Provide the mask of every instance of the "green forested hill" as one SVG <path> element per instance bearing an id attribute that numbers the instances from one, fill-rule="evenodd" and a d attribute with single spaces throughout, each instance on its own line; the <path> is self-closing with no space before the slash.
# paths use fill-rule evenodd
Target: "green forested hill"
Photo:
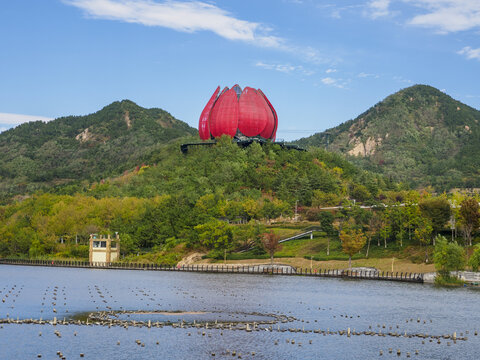
<path id="1" fill-rule="evenodd" d="M 30 192 L 37 189 L 84 179 L 92 179 L 120 173 L 124 170 L 141 163 L 158 147 L 173 139 L 197 134 L 197 130 L 176 119 L 166 111 L 157 108 L 145 109 L 128 100 L 115 102 L 92 114 L 84 116 L 72 116 L 64 117 L 45 123 L 40 121 L 23 124 L 0 134 L 0 192 L 4 199 L 12 194 Z"/>
<path id="2" fill-rule="evenodd" d="M 438 190 L 446 190 L 456 187 L 480 187 L 480 112 L 454 99 L 442 92 L 432 87 L 424 85 L 416 85 L 400 91 L 388 97 L 354 119 L 321 133 L 294 142 L 299 145 L 324 147 L 328 144 L 329 150 L 346 154 L 350 160 L 366 169 L 381 173 L 397 181 L 403 181 L 417 187 L 432 185 Z"/>
<path id="3" fill-rule="evenodd" d="M 318 207 L 350 203 L 349 199 L 354 198 L 359 203 L 368 204 L 384 201 L 394 192 L 395 202 L 400 193 L 398 187 L 381 176 L 369 173 L 352 165 L 340 155 L 318 149 L 308 152 L 281 149 L 278 145 L 267 144 L 262 147 L 257 142 L 244 149 L 227 137 L 222 137 L 215 146 L 193 148 L 186 154 L 182 154 L 179 147 L 180 141 L 175 141 L 154 151 L 146 165 L 125 172 L 121 175 L 93 182 L 54 188 L 55 194 L 38 192 L 0 207 L 0 256 L 29 254 L 33 256 L 57 253 L 66 247 L 58 243 L 60 238 L 70 242 L 75 252 L 74 239 L 85 241 L 91 232 L 119 233 L 122 239 L 122 251 L 126 254 L 154 248 L 166 250 L 178 243 L 185 243 L 192 248 L 205 246 L 210 249 L 215 249 L 222 244 L 201 239 L 205 228 L 218 229 L 226 226 L 224 220 L 247 222 L 253 220 L 248 226 L 235 228 L 235 240 L 228 249 L 237 248 L 254 235 L 258 238 L 263 220 L 292 215 L 297 203 L 298 211 L 317 221 L 320 213 Z"/>

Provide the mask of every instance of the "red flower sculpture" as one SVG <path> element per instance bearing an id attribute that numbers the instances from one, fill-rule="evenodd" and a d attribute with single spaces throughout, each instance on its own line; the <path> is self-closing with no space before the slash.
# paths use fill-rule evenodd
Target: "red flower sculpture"
<path id="1" fill-rule="evenodd" d="M 260 89 L 256 90 L 252 88 L 247 87 L 242 91 L 239 85 L 234 85 L 230 90 L 226 86 L 220 94 L 220 87 L 217 88 L 202 112 L 199 121 L 199 134 L 201 139 L 205 140 L 223 135 L 240 138 L 245 137 L 260 137 L 275 140 L 278 121 L 277 115 L 275 110 L 267 98 Z"/>

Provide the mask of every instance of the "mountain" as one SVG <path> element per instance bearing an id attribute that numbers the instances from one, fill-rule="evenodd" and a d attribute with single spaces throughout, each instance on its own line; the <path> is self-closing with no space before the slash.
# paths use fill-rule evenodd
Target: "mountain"
<path id="1" fill-rule="evenodd" d="M 120 173 L 125 170 L 141 163 L 148 158 L 150 154 L 164 144 L 180 137 L 197 135 L 197 130 L 176 119 L 166 111 L 156 108 L 144 109 L 128 99 L 108 105 L 98 112 L 84 116 L 72 116 L 64 117 L 45 123 L 41 121 L 25 123 L 0 134 L 0 192 L 4 199 L 10 195 L 23 193 L 85 179 L 92 179 Z"/>
<path id="2" fill-rule="evenodd" d="M 327 147 L 329 150 L 345 154 L 347 158 L 363 168 L 383 174 L 397 181 L 405 182 L 416 187 L 434 186 L 438 190 L 446 190 L 456 187 L 480 187 L 480 111 L 458 101 L 433 87 L 425 85 L 415 85 L 389 96 L 354 119 L 320 133 L 293 142 L 304 147 L 314 146 Z"/>

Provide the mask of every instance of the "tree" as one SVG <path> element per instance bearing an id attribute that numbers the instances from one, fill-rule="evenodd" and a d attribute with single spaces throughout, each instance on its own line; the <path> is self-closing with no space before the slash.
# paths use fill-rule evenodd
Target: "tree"
<path id="1" fill-rule="evenodd" d="M 414 205 L 411 204 L 413 203 L 408 203 L 406 206 L 407 223 L 409 240 L 411 241 L 412 237 L 412 224 L 413 226 L 418 223 L 418 220 L 420 216 L 420 211 L 418 206 Z"/>
<path id="2" fill-rule="evenodd" d="M 427 217 L 430 221 L 434 234 L 438 234 L 444 227 L 446 223 L 450 220 L 451 214 L 451 208 L 449 202 L 443 197 L 433 198 L 425 199 L 419 203 L 419 207 L 421 212 L 423 216 Z M 435 246 L 435 240 L 434 243 Z"/>
<path id="3" fill-rule="evenodd" d="M 271 231 L 264 234 L 262 240 L 262 244 L 265 250 L 269 253 L 271 261 L 272 266 L 273 265 L 274 257 L 274 253 L 279 250 L 281 249 L 281 245 L 279 242 L 280 236 L 276 234 L 272 231 Z"/>
<path id="4" fill-rule="evenodd" d="M 349 269 L 351 269 L 351 257 L 356 253 L 362 249 L 366 242 L 366 237 L 360 229 L 345 229 L 340 232 L 340 237 L 342 248 L 345 253 L 349 255 Z"/>
<path id="5" fill-rule="evenodd" d="M 476 272 L 480 266 L 480 244 L 476 244 L 478 245 L 475 245 L 473 254 L 471 256 L 468 263 L 472 268 L 472 270 Z"/>
<path id="6" fill-rule="evenodd" d="M 463 248 L 455 242 L 448 243 L 447 239 L 441 235 L 437 235 L 434 256 L 434 260 L 435 266 L 439 275 L 445 278 L 448 278 L 450 274 L 450 271 L 457 271 L 465 269 L 465 252 Z"/>
<path id="7" fill-rule="evenodd" d="M 353 205 L 351 208 L 350 213 L 350 217 L 353 218 L 356 228 L 361 228 L 364 232 L 368 227 L 368 225 L 370 220 L 372 216 L 372 212 L 369 210 L 364 209 L 357 205 Z"/>
<path id="8" fill-rule="evenodd" d="M 423 218 L 418 219 L 420 220 L 417 229 L 415 229 L 414 234 L 415 239 L 422 245 L 425 245 L 425 262 L 429 263 L 428 262 L 428 249 L 427 247 L 431 240 L 431 236 L 433 229 L 429 220 L 430 219 Z"/>
<path id="9" fill-rule="evenodd" d="M 233 236 L 235 244 L 239 247 L 245 249 L 249 249 L 259 244 L 264 232 L 264 225 L 263 225 L 252 220 L 247 224 L 243 225 L 234 227 Z"/>
<path id="10" fill-rule="evenodd" d="M 407 216 L 405 207 L 401 205 L 398 201 L 394 206 L 388 208 L 386 212 L 388 213 L 389 222 L 392 230 L 392 237 L 397 240 L 401 247 L 403 247 L 403 238 L 405 233 L 406 221 Z"/>
<path id="11" fill-rule="evenodd" d="M 206 223 L 194 227 L 202 244 L 218 252 L 223 250 L 224 261 L 226 264 L 226 257 L 227 251 L 231 250 L 233 246 L 233 231 L 232 226 L 225 222 L 215 219 L 214 219 Z"/>
<path id="12" fill-rule="evenodd" d="M 367 248 L 366 255 L 367 259 L 369 255 L 369 251 L 371 240 L 374 235 L 378 233 L 382 226 L 382 223 L 381 216 L 377 213 L 375 211 L 369 221 L 368 228 L 366 234 L 368 238 L 368 243 Z"/>
<path id="13" fill-rule="evenodd" d="M 390 221 L 388 215 L 388 213 L 384 211 L 382 215 L 381 216 L 381 227 L 379 232 L 382 237 L 384 240 L 384 248 L 387 248 L 387 239 L 390 235 L 392 231 L 392 229 L 390 225 Z M 380 243 L 378 242 L 378 246 L 380 246 Z"/>
<path id="14" fill-rule="evenodd" d="M 39 240 L 39 239 L 35 237 L 32 241 L 29 250 L 29 257 L 31 258 L 35 258 L 45 254 L 45 249 L 43 245 Z"/>
<path id="15" fill-rule="evenodd" d="M 350 191 L 350 193 L 351 197 L 352 197 L 358 201 L 363 202 L 371 198 L 372 197 L 367 188 L 363 185 L 359 184 L 355 184 Z"/>
<path id="16" fill-rule="evenodd" d="M 243 210 L 247 217 L 248 222 L 249 221 L 253 218 L 257 217 L 259 211 L 257 202 L 255 200 L 251 199 L 246 199 L 246 200 L 242 202 Z"/>
<path id="17" fill-rule="evenodd" d="M 341 200 L 340 196 L 334 193 L 326 193 L 320 190 L 314 190 L 313 193 L 312 202 L 312 206 L 317 207 L 322 207 L 335 206 L 339 204 Z"/>
<path id="18" fill-rule="evenodd" d="M 477 200 L 473 198 L 465 198 L 461 203 L 461 207 L 459 213 L 460 218 L 463 231 L 466 243 L 467 246 L 472 246 L 472 233 L 478 229 L 480 220 L 480 208 Z"/>
<path id="19" fill-rule="evenodd" d="M 124 233 L 126 234 L 120 234 L 120 249 L 121 255 L 125 256 L 126 255 L 137 252 L 139 249 L 137 245 L 133 239 L 130 234 Z"/>
<path id="20" fill-rule="evenodd" d="M 331 212 L 326 211 L 319 213 L 319 218 L 321 229 L 326 233 L 327 237 L 327 256 L 329 255 L 330 245 L 330 238 L 335 234 L 335 230 L 333 226 L 334 216 Z"/>

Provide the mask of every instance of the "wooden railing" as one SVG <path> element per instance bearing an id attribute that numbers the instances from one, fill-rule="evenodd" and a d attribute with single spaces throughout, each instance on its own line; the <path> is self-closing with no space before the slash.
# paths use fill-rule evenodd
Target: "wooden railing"
<path id="1" fill-rule="evenodd" d="M 371 270 L 363 270 L 359 271 L 353 270 L 299 268 L 295 268 L 287 265 L 248 265 L 244 266 L 230 265 L 197 264 L 191 265 L 177 266 L 162 264 L 128 263 L 118 262 L 109 263 L 66 260 L 42 260 L 20 259 L 0 259 L 0 264 L 11 265 L 58 267 L 101 269 L 136 270 L 161 271 L 175 271 L 192 272 L 215 273 L 266 274 L 273 275 L 296 275 L 318 277 L 353 279 L 378 280 L 409 282 L 423 283 L 423 274 L 419 273 L 395 272 L 383 272 Z"/>

